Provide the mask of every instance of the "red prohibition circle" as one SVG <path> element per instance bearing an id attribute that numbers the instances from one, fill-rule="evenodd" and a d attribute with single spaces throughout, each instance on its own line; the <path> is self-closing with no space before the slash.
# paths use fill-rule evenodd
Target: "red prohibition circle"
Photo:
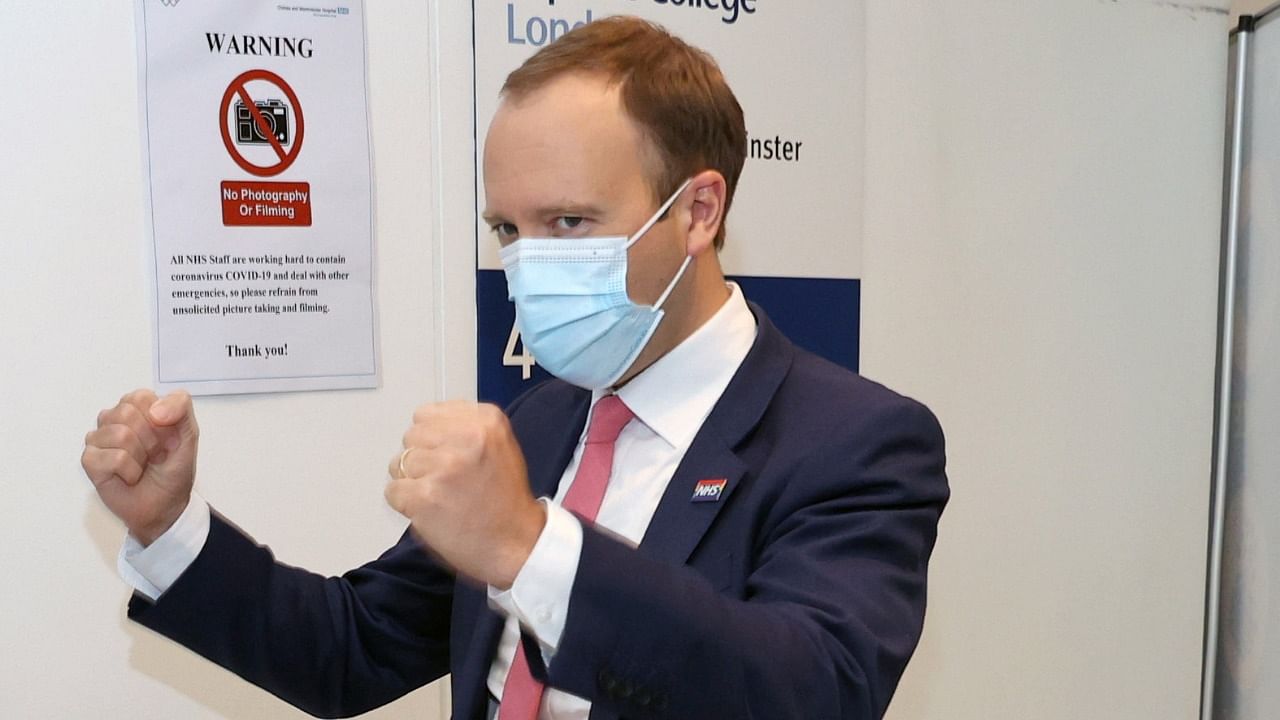
<path id="1" fill-rule="evenodd" d="M 244 72 L 231 81 L 222 99 L 219 118 L 221 137 L 228 152 L 236 164 L 249 173 L 262 178 L 283 173 L 297 158 L 304 139 L 304 122 L 301 106 L 293 90 L 279 75 L 263 69 L 255 69 Z M 296 132 L 290 150 L 286 153 L 272 135 L 271 144 L 280 158 L 278 163 L 267 166 L 255 165 L 242 156 L 236 148 L 232 140 L 228 123 L 228 114 L 233 98 L 238 95 L 254 115 L 256 120 L 261 120 L 261 115 L 246 91 L 246 83 L 257 80 L 267 81 L 279 87 L 287 97 L 294 111 Z"/>

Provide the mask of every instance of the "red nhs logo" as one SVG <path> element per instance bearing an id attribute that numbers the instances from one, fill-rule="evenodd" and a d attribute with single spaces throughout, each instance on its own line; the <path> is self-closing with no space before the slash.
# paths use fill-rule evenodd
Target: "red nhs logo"
<path id="1" fill-rule="evenodd" d="M 727 479 L 707 479 L 701 480 L 696 484 L 691 501 L 694 502 L 713 502 L 719 500 L 722 492 L 727 484 Z"/>

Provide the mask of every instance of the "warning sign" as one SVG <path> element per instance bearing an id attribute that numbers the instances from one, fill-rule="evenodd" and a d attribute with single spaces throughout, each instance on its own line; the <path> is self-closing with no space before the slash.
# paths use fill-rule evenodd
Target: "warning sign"
<path id="1" fill-rule="evenodd" d="M 368 121 L 363 0 L 347 0 L 332 10 L 269 0 L 219 0 L 213 3 L 134 0 L 138 6 L 141 113 L 153 268 L 155 359 L 158 390 L 185 389 L 197 395 L 376 387 L 379 377 L 373 279 L 373 177 Z"/>

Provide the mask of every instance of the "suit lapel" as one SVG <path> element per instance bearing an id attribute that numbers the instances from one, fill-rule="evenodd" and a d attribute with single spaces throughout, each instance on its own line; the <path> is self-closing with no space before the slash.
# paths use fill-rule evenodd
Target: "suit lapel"
<path id="1" fill-rule="evenodd" d="M 669 483 L 641 542 L 640 552 L 669 564 L 684 564 L 731 495 L 745 472 L 745 466 L 739 458 L 715 438 L 700 432 Z M 699 480 L 726 480 L 718 500 L 707 502 L 693 502 L 693 495 Z"/>
<path id="2" fill-rule="evenodd" d="M 572 387 L 568 392 L 559 392 L 536 408 L 526 408 L 515 420 L 514 428 L 526 458 L 530 487 L 535 497 L 554 497 L 562 476 L 572 457 L 585 424 L 590 404 L 590 392 Z M 542 398 L 531 398 L 532 402 Z M 545 394 L 552 394 L 549 388 Z"/>
<path id="3" fill-rule="evenodd" d="M 486 591 L 482 588 L 459 584 L 455 591 L 454 602 L 460 605 L 460 612 L 455 614 L 454 622 L 470 623 L 472 627 L 471 636 L 467 643 L 465 656 L 456 668 L 453 716 L 460 719 L 481 718 L 487 708 L 488 698 L 486 681 L 501 633 L 503 618 L 488 607 Z"/>
<path id="4" fill-rule="evenodd" d="M 756 426 L 789 369 L 793 354 L 793 347 L 776 329 L 757 305 L 749 304 L 758 324 L 756 341 L 718 402 L 697 434 L 669 483 L 641 542 L 640 551 L 663 562 L 680 565 L 685 563 L 744 477 L 747 466 L 733 449 Z M 694 492 L 702 480 L 724 480 L 725 484 L 716 501 L 694 502 Z"/>

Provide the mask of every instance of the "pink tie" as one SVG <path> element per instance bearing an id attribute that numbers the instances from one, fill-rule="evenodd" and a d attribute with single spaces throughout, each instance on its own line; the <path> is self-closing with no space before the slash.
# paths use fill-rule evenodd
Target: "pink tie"
<path id="1" fill-rule="evenodd" d="M 631 410 L 614 394 L 602 398 L 595 404 L 582 456 L 573 481 L 562 503 L 563 507 L 579 515 L 588 521 L 594 521 L 603 499 L 612 467 L 615 441 L 624 427 L 634 416 Z M 531 676 L 523 648 L 518 644 L 504 688 L 497 720 L 536 720 L 544 688 L 542 684 Z"/>

